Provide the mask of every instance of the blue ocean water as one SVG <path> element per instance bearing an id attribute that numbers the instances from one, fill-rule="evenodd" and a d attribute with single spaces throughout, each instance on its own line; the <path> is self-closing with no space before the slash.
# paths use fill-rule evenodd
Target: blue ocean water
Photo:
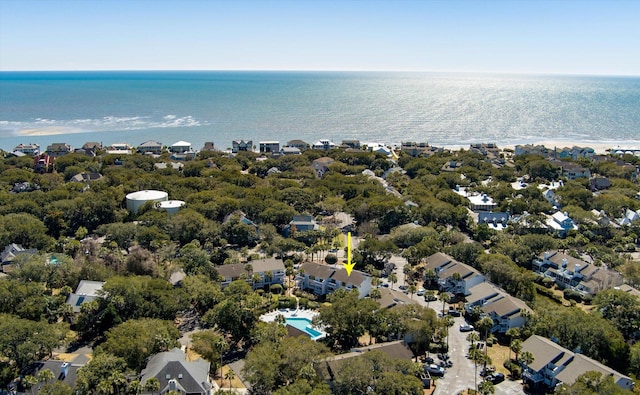
<path id="1" fill-rule="evenodd" d="M 54 142 L 66 142 L 77 147 L 88 141 L 99 141 L 106 145 L 118 142 L 127 142 L 135 146 L 151 138 L 169 146 L 177 140 L 188 140 L 197 150 L 207 141 L 213 141 L 218 149 L 226 149 L 236 139 L 289 141 L 298 138 L 310 143 L 325 137 L 339 143 L 344 139 L 357 138 L 364 142 L 381 142 L 398 145 L 401 141 L 427 142 L 436 146 L 464 146 L 470 143 L 487 142 L 508 145 L 546 140 L 562 140 L 585 143 L 640 143 L 640 77 L 544 76 L 438 73 L 316 72 L 273 72 L 178 71 L 170 72 L 0 72 L 0 148 L 10 150 L 20 143 L 39 143 L 42 147 Z"/>

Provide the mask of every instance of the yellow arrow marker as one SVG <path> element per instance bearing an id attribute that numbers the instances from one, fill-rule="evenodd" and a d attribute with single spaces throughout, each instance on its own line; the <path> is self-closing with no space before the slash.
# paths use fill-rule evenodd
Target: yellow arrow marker
<path id="1" fill-rule="evenodd" d="M 351 272 L 353 269 L 355 265 L 355 263 L 351 264 L 351 234 L 349 231 L 347 234 L 347 263 L 344 263 L 344 266 L 347 272 L 348 276 L 350 276 Z"/>

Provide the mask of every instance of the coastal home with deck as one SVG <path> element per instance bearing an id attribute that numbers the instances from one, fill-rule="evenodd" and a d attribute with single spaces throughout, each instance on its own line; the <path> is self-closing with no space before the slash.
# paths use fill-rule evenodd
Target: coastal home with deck
<path id="1" fill-rule="evenodd" d="M 252 152 L 253 150 L 253 141 L 251 140 L 233 140 L 232 143 L 232 153 L 245 152 Z"/>
<path id="2" fill-rule="evenodd" d="M 149 140 L 144 142 L 138 146 L 138 151 L 142 154 L 148 154 L 159 155 L 162 153 L 163 147 L 162 143 L 159 142 L 154 140 Z"/>
<path id="3" fill-rule="evenodd" d="M 26 155 L 31 156 L 36 156 L 40 155 L 40 145 L 38 144 L 20 144 L 14 148 L 14 152 L 20 152 Z"/>

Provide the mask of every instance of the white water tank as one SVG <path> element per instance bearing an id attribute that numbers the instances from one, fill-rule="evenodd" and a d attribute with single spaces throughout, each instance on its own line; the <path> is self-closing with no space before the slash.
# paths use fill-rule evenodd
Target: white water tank
<path id="1" fill-rule="evenodd" d="M 169 215 L 173 215 L 177 213 L 185 204 L 185 202 L 184 201 L 176 200 L 169 200 L 167 201 L 162 201 L 158 203 L 157 203 L 156 207 L 160 210 L 162 210 L 167 211 Z"/>
<path id="2" fill-rule="evenodd" d="M 131 193 L 126 196 L 126 205 L 128 210 L 135 214 L 136 214 L 143 205 L 148 202 L 160 202 L 168 200 L 168 193 L 163 191 L 153 190 L 145 190 Z"/>

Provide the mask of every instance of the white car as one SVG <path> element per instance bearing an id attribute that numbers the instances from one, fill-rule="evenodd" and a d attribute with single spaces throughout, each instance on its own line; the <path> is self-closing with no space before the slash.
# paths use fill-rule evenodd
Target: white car
<path id="1" fill-rule="evenodd" d="M 471 325 L 465 324 L 461 324 L 460 327 L 460 331 L 463 332 L 470 332 L 474 330 L 474 327 Z"/>

